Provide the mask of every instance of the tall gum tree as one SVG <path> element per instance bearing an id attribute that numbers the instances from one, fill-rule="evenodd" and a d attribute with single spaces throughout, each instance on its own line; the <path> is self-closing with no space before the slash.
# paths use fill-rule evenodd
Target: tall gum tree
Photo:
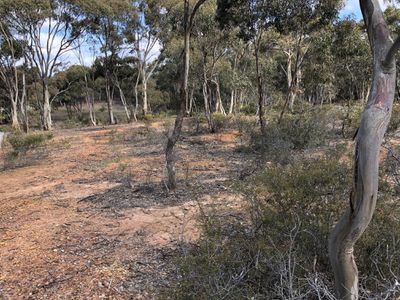
<path id="1" fill-rule="evenodd" d="M 12 127 L 15 129 L 19 130 L 20 126 L 18 116 L 18 105 L 21 101 L 20 81 L 19 77 L 18 62 L 23 56 L 23 47 L 24 43 L 15 39 L 15 35 L 11 32 L 9 27 L 2 21 L 0 21 L 0 78 L 3 82 L 7 90 L 8 97 L 10 101 L 11 107 L 10 111 Z M 1 6 L 0 8 L 0 18 L 1 16 Z"/>
<path id="2" fill-rule="evenodd" d="M 124 44 L 124 35 L 128 24 L 132 24 L 131 19 L 136 17 L 135 8 L 132 2 L 128 0 L 118 0 L 108 1 L 102 0 L 84 1 L 82 0 L 80 4 L 81 8 L 87 19 L 88 30 L 95 38 L 100 46 L 100 50 L 102 54 L 102 59 L 105 81 L 105 90 L 110 124 L 115 124 L 116 122 L 113 111 L 113 105 L 115 88 L 118 88 L 115 75 L 115 71 L 118 60 L 118 56 Z"/>
<path id="3" fill-rule="evenodd" d="M 365 24 L 367 29 L 369 41 L 373 55 L 373 75 L 369 98 L 363 112 L 359 129 L 356 135 L 353 184 L 348 207 L 331 234 L 329 242 L 329 256 L 334 271 L 336 292 L 339 299 L 354 300 L 359 298 L 358 272 L 354 256 L 354 245 L 362 235 L 371 221 L 377 201 L 378 185 L 379 154 L 383 138 L 389 122 L 391 114 L 396 85 L 396 61 L 395 56 L 400 48 L 400 36 L 393 42 L 390 36 L 390 31 L 379 4 L 379 0 L 359 0 Z"/>
<path id="4" fill-rule="evenodd" d="M 22 0 L 17 2 L 9 0 L 5 0 L 8 11 L 5 17 L 10 25 L 18 31 L 18 34 L 27 38 L 28 57 L 37 70 L 42 86 L 42 100 L 40 104 L 42 128 L 46 130 L 52 130 L 51 105 L 51 97 L 49 87 L 51 78 L 56 70 L 62 63 L 61 58 L 69 51 L 73 49 L 72 45 L 81 33 L 80 26 L 82 20 L 79 16 L 79 8 L 75 2 L 66 0 L 40 0 L 36 1 Z"/>
<path id="5" fill-rule="evenodd" d="M 134 112 L 135 118 L 138 111 L 139 101 L 139 83 L 141 80 L 142 108 L 143 115 L 149 114 L 148 83 L 149 81 L 160 62 L 160 56 L 157 57 L 158 48 L 162 32 L 161 27 L 165 30 L 166 24 L 165 23 L 164 12 L 160 9 L 162 7 L 158 1 L 150 0 L 146 1 L 142 0 L 134 2 L 139 16 L 134 24 L 131 24 L 130 28 L 128 29 L 127 36 L 128 43 L 131 44 L 132 51 L 135 55 L 136 60 L 137 74 L 134 87 L 135 99 L 135 110 Z"/>
<path id="6" fill-rule="evenodd" d="M 190 38 L 194 20 L 196 14 L 199 9 L 207 0 L 197 0 L 190 12 L 190 0 L 183 0 L 184 4 L 184 19 L 183 23 L 184 31 L 183 69 L 182 80 L 180 90 L 180 95 L 179 106 L 177 110 L 177 115 L 172 133 L 168 136 L 166 148 L 166 160 L 167 182 L 168 189 L 176 189 L 175 153 L 174 149 L 175 145 L 178 140 L 181 133 L 186 104 L 189 96 L 188 88 L 190 61 Z"/>

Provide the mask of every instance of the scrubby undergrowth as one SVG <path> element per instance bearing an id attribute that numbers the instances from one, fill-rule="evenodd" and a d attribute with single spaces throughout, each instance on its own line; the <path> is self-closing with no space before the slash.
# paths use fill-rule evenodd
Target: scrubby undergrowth
<path id="1" fill-rule="evenodd" d="M 203 211 L 200 221 L 203 231 L 202 237 L 196 245 L 179 260 L 179 281 L 163 295 L 169 299 L 335 299 L 333 292 L 333 277 L 328 257 L 327 248 L 329 233 L 348 203 L 352 171 L 352 152 L 347 143 L 340 139 L 341 134 L 329 120 L 329 114 L 318 112 L 300 117 L 289 116 L 280 124 L 269 122 L 265 134 L 261 135 L 257 129 L 251 130 L 244 119 L 234 121 L 238 129 L 250 137 L 241 147 L 260 154 L 255 173 L 235 182 L 235 186 L 244 197 L 245 205 L 241 211 L 222 212 L 218 210 Z M 356 247 L 356 257 L 361 277 L 361 299 L 393 299 L 400 294 L 400 233 L 399 210 L 394 199 L 398 197 L 393 187 L 393 176 L 399 169 L 399 162 L 391 158 L 384 163 L 377 210 L 370 226 Z"/>

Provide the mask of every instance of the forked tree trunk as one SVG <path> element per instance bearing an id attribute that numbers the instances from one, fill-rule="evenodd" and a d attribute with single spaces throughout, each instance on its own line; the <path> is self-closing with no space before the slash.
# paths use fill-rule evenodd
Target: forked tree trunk
<path id="1" fill-rule="evenodd" d="M 12 92 L 10 96 L 11 100 L 11 112 L 12 128 L 17 130 L 21 129 L 20 128 L 18 117 L 18 104 L 17 102 L 18 100 Z"/>
<path id="2" fill-rule="evenodd" d="M 113 93 L 112 89 L 113 89 L 112 85 L 111 80 L 108 75 L 106 79 L 106 89 L 107 105 L 109 117 L 109 121 L 111 125 L 113 125 L 115 124 L 115 120 L 113 112 Z"/>
<path id="3" fill-rule="evenodd" d="M 226 112 L 224 108 L 221 96 L 219 81 L 217 80 L 212 80 L 216 87 L 216 107 L 215 111 L 216 113 L 220 113 L 224 115 L 226 115 Z"/>
<path id="4" fill-rule="evenodd" d="M 166 151 L 166 161 L 167 181 L 167 185 L 169 189 L 176 189 L 176 176 L 175 163 L 176 161 L 174 148 L 177 141 L 180 135 L 182 127 L 185 110 L 186 103 L 188 98 L 188 82 L 190 58 L 190 44 L 189 17 L 189 0 L 184 0 L 184 30 L 185 34 L 184 39 L 183 75 L 182 84 L 180 90 L 180 104 L 178 109 L 174 127 L 172 134 L 168 136 Z"/>
<path id="5" fill-rule="evenodd" d="M 131 116 L 126 100 L 125 95 L 120 84 L 118 80 L 115 81 L 116 87 L 117 87 L 119 91 L 120 97 L 121 102 L 124 108 L 125 114 L 127 118 L 127 120 L 128 124 L 131 120 Z"/>
<path id="6" fill-rule="evenodd" d="M 89 116 L 91 124 L 91 126 L 96 126 L 96 120 L 94 106 L 94 96 L 90 91 L 88 81 L 88 77 L 86 73 L 84 74 L 85 86 L 86 101 L 88 108 L 89 112 Z"/>
<path id="7" fill-rule="evenodd" d="M 204 103 L 204 110 L 210 132 L 214 133 L 215 131 L 211 110 L 211 104 L 209 90 L 208 85 L 207 70 L 206 65 L 207 67 L 207 53 L 206 53 L 203 48 L 203 83 L 202 88 Z"/>
<path id="8" fill-rule="evenodd" d="M 89 93 L 87 97 L 87 101 L 89 112 L 90 121 L 92 126 L 96 126 L 97 125 L 96 114 L 95 116 L 94 99 L 94 95 Z"/>
<path id="9" fill-rule="evenodd" d="M 354 245 L 366 229 L 373 215 L 377 199 L 378 185 L 378 175 L 380 147 L 390 119 L 395 90 L 396 70 L 394 56 L 400 46 L 399 38 L 394 44 L 390 38 L 388 27 L 380 8 L 378 0 L 360 0 L 361 7 L 365 23 L 367 27 L 370 44 L 374 55 L 373 76 L 370 95 L 361 119 L 361 123 L 356 138 L 356 142 L 353 184 L 349 206 L 331 234 L 329 242 L 329 255 L 335 277 L 335 285 L 338 298 L 348 300 L 358 299 L 358 272 L 354 257 Z"/>
<path id="10" fill-rule="evenodd" d="M 176 189 L 176 177 L 175 164 L 176 160 L 174 150 L 175 145 L 181 133 L 186 104 L 188 97 L 188 85 L 190 61 L 190 36 L 194 17 L 197 11 L 206 0 L 198 0 L 195 5 L 192 12 L 189 17 L 189 0 L 184 0 L 184 44 L 183 67 L 183 77 L 180 92 L 180 104 L 178 109 L 174 127 L 172 134 L 168 137 L 166 149 L 166 160 L 167 182 L 168 189 Z"/>
<path id="11" fill-rule="evenodd" d="M 211 112 L 210 103 L 210 99 L 208 91 L 209 90 L 208 87 L 207 81 L 204 81 L 203 83 L 203 87 L 202 91 L 203 91 L 204 104 L 205 114 L 210 132 L 213 133 L 215 132 L 214 123 L 213 125 L 213 120 Z"/>

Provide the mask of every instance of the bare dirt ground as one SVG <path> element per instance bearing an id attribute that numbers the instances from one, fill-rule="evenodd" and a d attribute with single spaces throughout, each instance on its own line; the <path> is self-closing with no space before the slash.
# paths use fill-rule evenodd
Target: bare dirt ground
<path id="1" fill-rule="evenodd" d="M 29 152 L 15 162 L 6 164 L 0 175 L 0 299 L 155 299 L 160 290 L 168 286 L 176 274 L 174 259 L 182 254 L 182 246 L 198 239 L 199 231 L 196 225 L 200 205 L 221 205 L 234 208 L 238 206 L 240 197 L 230 186 L 231 180 L 238 177 L 245 163 L 243 155 L 235 151 L 238 135 L 234 132 L 211 135 L 185 133 L 178 145 L 179 164 L 177 164 L 179 187 L 175 192 L 169 192 L 163 183 L 164 161 L 163 149 L 165 140 L 164 127 L 159 122 L 148 125 L 138 123 L 118 126 L 55 131 L 53 140 L 42 149 Z"/>

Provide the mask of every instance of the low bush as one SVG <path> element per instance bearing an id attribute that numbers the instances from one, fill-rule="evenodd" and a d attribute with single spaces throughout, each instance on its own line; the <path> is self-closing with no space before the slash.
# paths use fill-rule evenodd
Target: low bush
<path id="1" fill-rule="evenodd" d="M 253 102 L 249 104 L 245 104 L 241 105 L 240 110 L 240 112 L 246 115 L 255 115 L 257 112 L 257 103 L 254 102 L 253 104 Z"/>
<path id="2" fill-rule="evenodd" d="M 62 128 L 69 129 L 84 127 L 90 125 L 90 122 L 88 117 L 84 116 L 73 116 L 71 117 L 66 119 L 62 124 Z"/>
<path id="3" fill-rule="evenodd" d="M 155 116 L 152 114 L 146 114 L 142 116 L 143 120 L 146 121 L 153 121 L 155 120 Z"/>
<path id="4" fill-rule="evenodd" d="M 15 132 L 15 133 L 10 134 L 7 139 L 10 144 L 15 152 L 22 152 L 42 146 L 45 142 L 52 139 L 53 138 L 53 134 L 49 132 L 45 133 L 38 133 L 24 134 L 19 132 Z"/>
<path id="5" fill-rule="evenodd" d="M 330 153 L 312 158 L 303 157 L 284 166 L 274 165 L 238 184 L 240 192 L 244 195 L 248 208 L 242 213 L 234 212 L 223 214 L 213 211 L 205 212 L 201 219 L 203 234 L 199 242 L 180 260 L 179 281 L 169 293 L 168 299 L 336 299 L 333 294 L 333 277 L 327 253 L 328 236 L 343 210 L 347 206 L 352 173 L 349 164 L 340 161 L 345 149 L 335 149 Z M 361 299 L 379 299 L 385 295 L 395 296 L 396 282 L 400 275 L 400 225 L 397 219 L 398 209 L 394 209 L 394 205 L 384 199 L 389 191 L 383 190 L 380 196 L 381 202 L 378 206 L 374 219 L 363 237 L 356 246 L 356 258 L 362 278 Z"/>
<path id="6" fill-rule="evenodd" d="M 265 154 L 266 158 L 270 160 L 282 163 L 288 163 L 293 156 L 291 152 L 295 150 L 302 150 L 324 145 L 330 136 L 330 132 L 327 125 L 327 119 L 324 113 L 320 112 L 315 112 L 308 115 L 294 116 L 287 116 L 279 123 L 275 121 L 268 123 L 263 134 L 262 135 L 260 130 L 254 130 L 249 133 L 250 137 L 250 147 L 255 151 Z"/>
<path id="7" fill-rule="evenodd" d="M 221 113 L 213 113 L 212 116 L 213 123 L 214 129 L 215 132 L 219 132 L 228 126 L 229 126 L 230 122 L 230 117 L 225 115 Z"/>

